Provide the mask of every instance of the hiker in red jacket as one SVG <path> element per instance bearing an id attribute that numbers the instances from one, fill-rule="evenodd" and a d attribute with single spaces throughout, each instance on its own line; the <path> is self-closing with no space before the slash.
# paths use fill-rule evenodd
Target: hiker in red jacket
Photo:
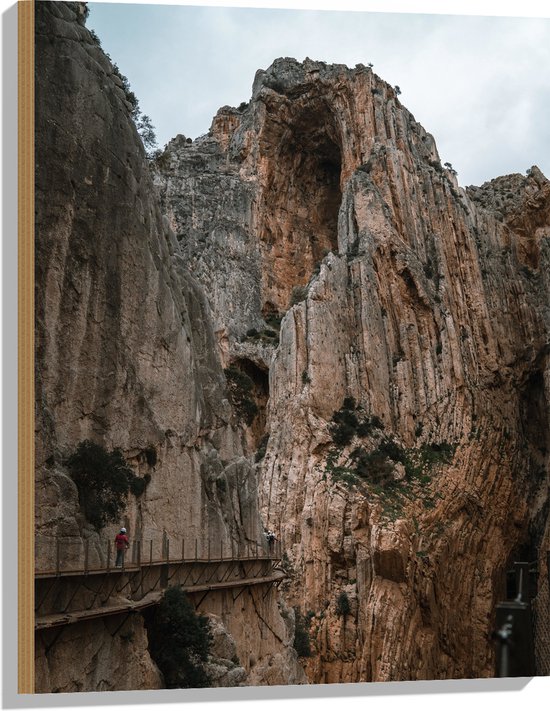
<path id="1" fill-rule="evenodd" d="M 115 545 L 117 553 L 116 561 L 115 566 L 120 568 L 123 564 L 125 551 L 129 548 L 129 539 L 126 533 L 126 528 L 122 527 L 119 532 L 115 537 Z"/>

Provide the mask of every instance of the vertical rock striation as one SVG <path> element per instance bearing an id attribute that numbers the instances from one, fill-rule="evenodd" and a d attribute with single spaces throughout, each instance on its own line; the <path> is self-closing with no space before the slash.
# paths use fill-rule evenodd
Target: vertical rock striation
<path id="1" fill-rule="evenodd" d="M 269 397 L 261 467 L 261 508 L 264 519 L 283 541 L 294 576 L 284 592 L 288 602 L 307 614 L 314 652 L 306 667 L 311 682 L 369 681 L 490 676 L 493 668 L 492 631 L 494 603 L 503 592 L 504 572 L 512 554 L 537 556 L 547 524 L 548 485 L 550 184 L 535 166 L 527 176 L 503 176 L 479 188 L 459 188 L 454 171 L 441 165 L 435 143 L 400 102 L 396 92 L 368 68 L 281 59 L 256 75 L 251 101 L 241 109 L 220 109 L 208 135 L 191 142 L 179 137 L 170 143 L 158 164 L 155 180 L 182 253 L 208 294 L 226 363 L 269 369 Z M 277 339 L 268 334 L 280 322 Z"/>

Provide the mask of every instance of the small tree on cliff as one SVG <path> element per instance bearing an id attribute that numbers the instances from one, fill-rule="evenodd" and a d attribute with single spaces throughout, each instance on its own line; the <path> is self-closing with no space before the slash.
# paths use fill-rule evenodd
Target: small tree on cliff
<path id="1" fill-rule="evenodd" d="M 159 152 L 155 130 L 150 117 L 142 112 L 139 105 L 139 101 L 132 89 L 128 79 L 120 70 L 116 63 L 113 62 L 109 54 L 106 53 L 107 58 L 112 62 L 113 71 L 122 84 L 126 100 L 130 106 L 131 115 L 139 135 L 143 143 L 147 157 L 150 159 L 157 157 Z M 99 39 L 94 32 L 95 37 L 99 44 Z"/>
<path id="2" fill-rule="evenodd" d="M 349 599 L 347 593 L 344 591 L 342 591 L 339 596 L 336 603 L 336 612 L 338 616 L 346 617 L 351 611 L 351 607 Z"/>
<path id="3" fill-rule="evenodd" d="M 158 150 L 158 146 L 154 127 L 149 116 L 140 112 L 135 119 L 136 123 L 136 127 L 141 138 L 147 155 L 150 158 L 154 157 Z"/>
<path id="4" fill-rule="evenodd" d="M 211 680 L 204 668 L 212 642 L 207 618 L 196 613 L 186 594 L 178 587 L 171 587 L 166 592 L 160 604 L 147 616 L 147 625 L 150 654 L 163 674 L 167 688 L 199 688 L 211 686 Z"/>
<path id="5" fill-rule="evenodd" d="M 446 162 L 445 161 L 444 166 L 451 174 L 456 175 L 457 175 L 457 171 L 455 170 L 450 162 Z"/>

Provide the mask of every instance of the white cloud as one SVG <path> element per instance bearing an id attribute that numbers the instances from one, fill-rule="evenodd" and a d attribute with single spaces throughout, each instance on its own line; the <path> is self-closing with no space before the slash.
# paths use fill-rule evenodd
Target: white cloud
<path id="1" fill-rule="evenodd" d="M 402 88 L 402 101 L 435 138 L 442 158 L 453 162 L 462 184 L 479 183 L 506 172 L 522 172 L 535 162 L 550 176 L 550 148 L 548 122 L 544 120 L 550 109 L 550 20 L 366 13 L 265 10 L 134 5 L 131 9 L 120 5 L 92 3 L 88 25 L 95 28 L 104 45 L 128 77 L 144 111 L 151 116 L 162 144 L 179 132 L 195 137 L 207 130 L 217 109 L 224 104 L 236 105 L 249 99 L 256 69 L 266 68 L 278 56 L 308 57 L 352 65 L 373 61 L 377 73 L 385 80 Z"/>

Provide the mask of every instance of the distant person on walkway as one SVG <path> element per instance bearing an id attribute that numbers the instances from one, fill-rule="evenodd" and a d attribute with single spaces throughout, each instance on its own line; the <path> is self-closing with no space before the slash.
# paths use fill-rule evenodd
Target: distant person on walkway
<path id="1" fill-rule="evenodd" d="M 126 532 L 126 528 L 122 527 L 119 532 L 115 537 L 115 545 L 117 553 L 116 561 L 115 566 L 120 568 L 123 564 L 125 552 L 129 547 L 129 539 Z"/>
<path id="2" fill-rule="evenodd" d="M 266 538 L 268 543 L 269 551 L 271 553 L 272 553 L 274 548 L 275 536 L 274 532 L 270 530 L 266 530 L 265 533 Z"/>

